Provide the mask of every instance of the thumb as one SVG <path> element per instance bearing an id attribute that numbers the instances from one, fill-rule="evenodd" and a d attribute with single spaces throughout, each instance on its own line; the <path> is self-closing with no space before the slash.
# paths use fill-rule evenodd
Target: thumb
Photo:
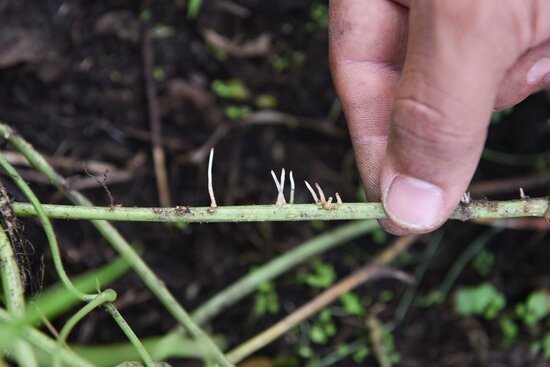
<path id="1" fill-rule="evenodd" d="M 486 136 L 486 131 L 499 86 L 506 72 L 521 52 L 517 29 L 506 32 L 502 22 L 507 14 L 499 13 L 499 9 L 504 8 L 491 2 L 467 1 L 452 2 L 448 1 L 428 0 L 411 3 L 408 47 L 399 88 L 396 93 L 385 162 L 381 176 L 382 201 L 391 224 L 389 228 L 396 233 L 411 232 L 419 233 L 434 230 L 448 218 L 467 188 L 479 160 Z"/>

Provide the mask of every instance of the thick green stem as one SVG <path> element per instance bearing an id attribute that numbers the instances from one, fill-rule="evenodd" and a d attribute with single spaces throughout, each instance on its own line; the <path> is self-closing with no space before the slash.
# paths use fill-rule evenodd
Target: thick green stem
<path id="1" fill-rule="evenodd" d="M 19 319 L 25 316 L 25 304 L 24 291 L 17 262 L 15 258 L 11 243 L 2 225 L 0 225 L 0 277 L 2 281 L 2 288 L 4 291 L 4 297 L 8 312 Z M 31 367 L 38 366 L 34 354 L 26 342 L 22 340 L 16 340 L 13 347 L 15 358 L 21 367 Z"/>
<path id="2" fill-rule="evenodd" d="M 272 205 L 220 206 L 213 210 L 209 207 L 144 208 L 138 207 L 100 207 L 57 205 L 43 205 L 44 210 L 50 218 L 63 219 L 94 220 L 160 222 L 192 223 L 237 222 L 283 221 L 344 220 L 379 219 L 387 217 L 380 203 L 347 203 L 329 210 L 321 208 L 314 204 L 299 204 L 278 206 Z M 451 219 L 464 220 L 487 218 L 543 217 L 549 208 L 549 198 L 538 198 L 504 201 L 473 201 L 469 204 L 459 206 L 451 216 Z M 24 203 L 13 203 L 13 207 L 16 214 L 23 217 L 36 216 L 36 211 L 32 205 Z"/>
<path id="3" fill-rule="evenodd" d="M 106 239 L 121 255 L 143 280 L 150 290 L 160 301 L 180 324 L 194 337 L 200 342 L 204 349 L 206 355 L 213 358 L 223 367 L 233 366 L 214 343 L 198 326 L 156 275 L 133 249 L 130 245 L 109 222 L 101 220 L 93 220 L 92 223 Z M 36 151 L 33 147 L 6 125 L 0 123 L 0 136 L 9 141 L 19 152 L 23 154 L 32 166 L 47 177 L 58 189 L 76 205 L 92 206 L 91 202 L 84 196 L 78 192 L 68 188 L 63 177 L 58 174 L 44 158 L 41 154 Z"/>

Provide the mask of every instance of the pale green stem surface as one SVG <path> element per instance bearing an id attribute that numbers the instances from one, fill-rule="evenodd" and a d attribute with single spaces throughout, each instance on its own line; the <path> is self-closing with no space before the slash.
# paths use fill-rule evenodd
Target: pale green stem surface
<path id="1" fill-rule="evenodd" d="M 56 349 L 57 345 L 55 341 L 36 329 L 27 325 L 23 325 L 24 330 L 23 335 L 24 339 L 43 353 L 42 360 L 39 355 L 40 365 L 49 365 L 52 363 L 47 363 L 44 359 L 50 362 L 52 356 Z M 94 365 L 77 355 L 71 351 L 62 348 L 60 355 L 63 362 L 72 367 L 94 367 Z M 4 310 L 0 308 L 0 326 L 7 328 L 10 325 L 16 325 L 16 327 L 20 327 L 17 319 Z"/>
<path id="2" fill-rule="evenodd" d="M 0 275 L 5 296 L 5 300 L 8 312 L 18 319 L 24 317 L 25 313 L 25 304 L 24 291 L 17 262 L 9 239 L 2 225 L 0 225 Z M 13 346 L 14 356 L 20 366 L 25 367 L 35 367 L 37 364 L 34 354 L 28 344 L 22 340 L 17 340 Z"/>
<path id="3" fill-rule="evenodd" d="M 229 367 L 233 366 L 215 344 L 198 326 L 191 318 L 184 308 L 180 305 L 164 284 L 133 249 L 130 245 L 109 222 L 102 220 L 92 220 L 91 222 L 105 238 L 121 255 L 132 267 L 152 292 L 174 317 L 180 325 L 187 329 L 189 333 L 198 340 L 205 351 L 204 355 L 214 358 L 222 367 Z M 58 174 L 44 158 L 41 154 L 6 125 L 0 123 L 0 135 L 10 142 L 29 162 L 32 166 L 47 177 L 53 185 L 57 188 L 76 205 L 92 206 L 91 202 L 84 196 L 75 190 L 70 190 L 67 186 L 64 178 Z"/>
<path id="4" fill-rule="evenodd" d="M 209 207 L 187 207 L 165 208 L 130 207 L 101 207 L 58 205 L 43 205 L 44 211 L 50 218 L 63 219 L 154 222 L 197 223 L 279 221 L 348 220 L 377 219 L 387 218 L 381 203 L 344 203 L 340 207 L 329 210 L 321 208 L 315 204 L 288 204 L 280 206 L 272 205 L 220 206 L 213 210 Z M 473 201 L 469 204 L 460 206 L 452 213 L 450 219 L 465 220 L 485 218 L 489 219 L 527 217 L 543 217 L 549 208 L 549 201 L 548 197 L 504 201 Z M 14 210 L 19 217 L 36 216 L 36 212 L 32 205 L 24 203 L 13 203 Z"/>
<path id="5" fill-rule="evenodd" d="M 105 304 L 105 307 L 112 316 L 131 343 L 137 351 L 147 367 L 155 367 L 155 364 L 151 357 L 147 351 L 144 347 L 140 340 L 113 304 L 109 302 Z"/>
<path id="6" fill-rule="evenodd" d="M 100 293 L 71 317 L 65 324 L 61 330 L 57 339 L 57 348 L 53 356 L 53 367 L 61 367 L 61 360 L 60 353 L 66 341 L 69 334 L 76 325 L 80 321 L 96 308 L 107 302 L 114 302 L 116 298 L 116 294 L 113 290 L 109 289 Z"/>

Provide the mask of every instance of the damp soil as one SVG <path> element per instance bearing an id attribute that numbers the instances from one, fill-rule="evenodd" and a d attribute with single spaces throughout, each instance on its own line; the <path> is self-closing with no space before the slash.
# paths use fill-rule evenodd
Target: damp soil
<path id="1" fill-rule="evenodd" d="M 291 169 L 299 181 L 319 182 L 329 192 L 338 191 L 345 201 L 361 200 L 359 180 L 344 118 L 340 112 L 328 70 L 327 34 L 323 20 L 324 3 L 302 0 L 260 1 L 253 0 L 205 1 L 196 20 L 188 19 L 186 0 L 164 1 L 0 0 L 0 120 L 15 128 L 57 167 L 64 176 L 98 205 L 160 206 L 152 155 L 150 103 L 157 104 L 172 206 L 209 205 L 206 181 L 208 142 L 215 142 L 215 189 L 219 205 L 273 203 L 277 196 L 269 170 Z M 401 356 L 400 366 L 544 366 L 550 364 L 529 350 L 550 329 L 545 319 L 535 329 L 521 326 L 518 340 L 510 347 L 502 347 L 502 333 L 497 323 L 480 318 L 459 316 L 453 308 L 452 293 L 461 287 L 490 282 L 506 295 L 509 313 L 534 290 L 549 290 L 550 238 L 546 227 L 538 230 L 506 229 L 491 238 L 485 248 L 494 255 L 494 263 L 484 276 L 467 264 L 443 304 L 422 307 L 415 304 L 392 331 L 396 350 Z M 251 270 L 312 237 L 341 224 L 323 223 L 194 224 L 183 228 L 161 224 L 116 223 L 125 238 L 143 248 L 143 258 L 184 306 L 190 310 Z M 550 96 L 542 92 L 521 103 L 490 128 L 487 147 L 513 156 L 482 159 L 473 183 L 527 177 L 549 171 L 549 160 L 539 155 L 550 150 Z M 275 281 L 280 311 L 263 317 L 254 317 L 254 296 L 249 296 L 211 321 L 211 331 L 224 336 L 231 347 L 260 332 L 320 292 L 297 281 L 295 269 Z M 309 345 L 317 356 L 327 356 L 340 345 L 367 338 L 364 318 L 338 315 L 336 335 L 323 344 L 308 343 L 308 322 L 259 352 L 266 366 L 281 365 L 282 357 L 293 357 L 295 365 L 305 365 L 307 361 L 298 357 L 300 346 Z M 112 284 L 119 295 L 118 308 L 140 337 L 161 335 L 174 327 L 174 321 L 133 273 Z M 116 253 L 87 222 L 54 221 L 67 271 L 75 275 L 115 259 Z M 444 238 L 416 292 L 417 301 L 437 287 L 457 258 L 472 241 L 488 231 L 488 227 L 469 223 L 450 222 L 443 227 Z M 24 220 L 24 234 L 32 249 L 30 272 L 34 281 L 28 292 L 35 293 L 58 281 L 43 234 L 35 220 Z M 347 275 L 382 248 L 380 235 L 364 236 L 321 256 L 322 261 L 333 266 L 339 278 Z M 381 322 L 391 322 L 406 285 L 384 281 L 360 287 L 357 291 L 368 312 L 376 312 Z M 79 324 L 71 336 L 71 343 L 114 343 L 125 339 L 105 313 L 96 312 Z M 67 202 L 30 168 L 20 165 L 21 172 L 45 204 Z M 249 91 L 240 99 L 226 99 L 213 92 L 214 80 L 240 80 Z M 400 267 L 413 274 L 426 250 L 427 236 L 414 245 Z M 519 197 L 517 188 L 494 191 L 490 185 L 472 195 L 477 198 L 508 199 Z M 273 111 L 246 123 L 231 120 L 227 114 L 252 110 L 254 114 L 268 106 Z M 530 196 L 550 195 L 548 178 L 525 188 Z M 333 366 L 374 366 L 378 364 L 372 356 L 358 363 L 350 356 Z M 154 99 L 147 97 L 146 72 L 154 73 Z M 24 199 L 4 175 L 2 180 L 16 201 Z M 299 188 L 295 201 L 309 202 L 307 190 Z M 173 360 L 173 366 L 195 366 L 197 362 Z M 154 61 L 148 70 L 143 61 L 144 49 Z M 145 33 L 151 36 L 150 50 L 143 46 Z M 104 177 L 114 203 L 102 187 Z M 332 309 L 336 315 L 342 306 L 338 303 Z M 53 325 L 60 326 L 67 318 L 62 318 Z"/>

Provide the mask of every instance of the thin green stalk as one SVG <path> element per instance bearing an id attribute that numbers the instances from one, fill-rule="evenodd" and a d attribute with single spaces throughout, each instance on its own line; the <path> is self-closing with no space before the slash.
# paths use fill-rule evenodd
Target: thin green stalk
<path id="1" fill-rule="evenodd" d="M 57 349 L 53 356 L 53 366 L 58 367 L 62 365 L 61 360 L 60 353 L 66 341 L 69 334 L 76 324 L 96 308 L 107 302 L 114 302 L 116 298 L 116 293 L 111 289 L 109 289 L 100 293 L 71 317 L 64 325 L 59 334 L 57 341 Z"/>
<path id="2" fill-rule="evenodd" d="M 361 221 L 345 225 L 332 231 L 316 237 L 310 240 L 305 242 L 294 249 L 268 262 L 223 290 L 193 311 L 191 317 L 199 324 L 203 324 L 211 319 L 228 307 L 232 305 L 254 291 L 260 284 L 273 279 L 278 276 L 284 273 L 298 264 L 314 256 L 374 230 L 379 227 L 375 221 Z"/>
<path id="3" fill-rule="evenodd" d="M 15 258 L 11 243 L 2 225 L 0 225 L 0 275 L 2 282 L 2 288 L 4 291 L 4 297 L 8 312 L 19 319 L 25 316 L 25 304 L 24 291 L 17 262 Z M 26 342 L 22 340 L 17 340 L 14 344 L 14 350 L 15 358 L 20 366 L 25 367 L 35 367 L 37 364 L 34 354 Z"/>
<path id="4" fill-rule="evenodd" d="M 2 167 L 11 178 L 31 204 L 35 211 L 43 227 L 51 249 L 54 265 L 59 276 L 65 287 L 77 297 L 85 301 L 89 301 L 95 297 L 95 295 L 89 295 L 82 292 L 75 287 L 65 272 L 60 254 L 56 236 L 50 221 L 43 209 L 39 200 L 27 184 L 9 162 L 5 159 L 3 155 L 0 155 L 0 167 Z"/>
<path id="5" fill-rule="evenodd" d="M 2 288 L 4 292 L 4 297 L 7 309 L 12 315 L 19 317 L 23 317 L 25 313 L 25 304 L 24 291 L 17 262 L 9 239 L 3 226 L 0 223 L 0 275 L 2 282 Z"/>
<path id="6" fill-rule="evenodd" d="M 410 286 L 402 297 L 396 309 L 394 319 L 391 326 L 392 329 L 403 320 L 413 301 L 419 286 L 427 270 L 429 264 L 436 252 L 443 239 L 444 232 L 441 230 L 432 235 L 430 239 L 427 247 L 424 252 L 421 262 L 417 267 L 414 274 L 415 282 Z"/>
<path id="7" fill-rule="evenodd" d="M 344 203 L 340 207 L 329 210 L 321 208 L 315 204 L 271 205 L 220 206 L 213 210 L 209 207 L 177 207 L 173 208 L 123 207 L 101 207 L 58 205 L 43 205 L 44 210 L 50 218 L 64 219 L 154 222 L 195 223 L 280 221 L 345 220 L 379 219 L 387 217 L 380 203 Z M 466 221 L 467 220 L 485 218 L 490 219 L 524 217 L 543 217 L 549 208 L 549 201 L 548 197 L 504 201 L 473 201 L 469 204 L 459 206 L 449 218 Z M 13 203 L 13 208 L 17 215 L 23 217 L 36 216 L 36 212 L 32 205 L 25 203 Z"/>
<path id="8" fill-rule="evenodd" d="M 445 300 L 454 283 L 464 268 L 476 254 L 480 252 L 495 235 L 503 230 L 503 228 L 491 228 L 478 237 L 465 249 L 451 267 L 441 284 L 439 291 L 441 300 Z"/>
<path id="9" fill-rule="evenodd" d="M 23 336 L 24 339 L 43 353 L 43 356 L 38 355 L 39 365 L 50 365 L 52 355 L 56 348 L 56 342 L 52 339 L 36 329 L 27 325 L 23 325 L 24 329 Z M 94 365 L 69 350 L 63 349 L 60 354 L 60 356 L 63 362 L 72 367 L 94 367 Z M 3 328 L 14 323 L 18 327 L 19 320 L 18 320 L 4 310 L 0 308 L 0 324 Z"/>
<path id="10" fill-rule="evenodd" d="M 174 317 L 176 321 L 204 346 L 205 354 L 212 357 L 223 367 L 233 366 L 209 337 L 199 328 L 186 311 L 177 301 L 164 284 L 133 249 L 130 245 L 109 222 L 101 220 L 93 220 L 92 223 L 106 239 L 132 267 L 152 292 Z M 57 188 L 76 205 L 92 206 L 91 202 L 84 196 L 77 191 L 69 189 L 63 177 L 58 174 L 44 158 L 41 154 L 36 151 L 33 147 L 6 125 L 0 123 L 0 135 L 10 142 L 19 152 L 23 154 L 32 166 L 47 177 L 53 185 Z"/>
<path id="11" fill-rule="evenodd" d="M 104 305 L 107 311 L 111 314 L 113 318 L 117 323 L 120 328 L 125 334 L 139 354 L 141 358 L 147 367 L 155 367 L 155 364 L 151 357 L 147 351 L 144 347 L 140 340 L 113 304 L 109 302 Z"/>

